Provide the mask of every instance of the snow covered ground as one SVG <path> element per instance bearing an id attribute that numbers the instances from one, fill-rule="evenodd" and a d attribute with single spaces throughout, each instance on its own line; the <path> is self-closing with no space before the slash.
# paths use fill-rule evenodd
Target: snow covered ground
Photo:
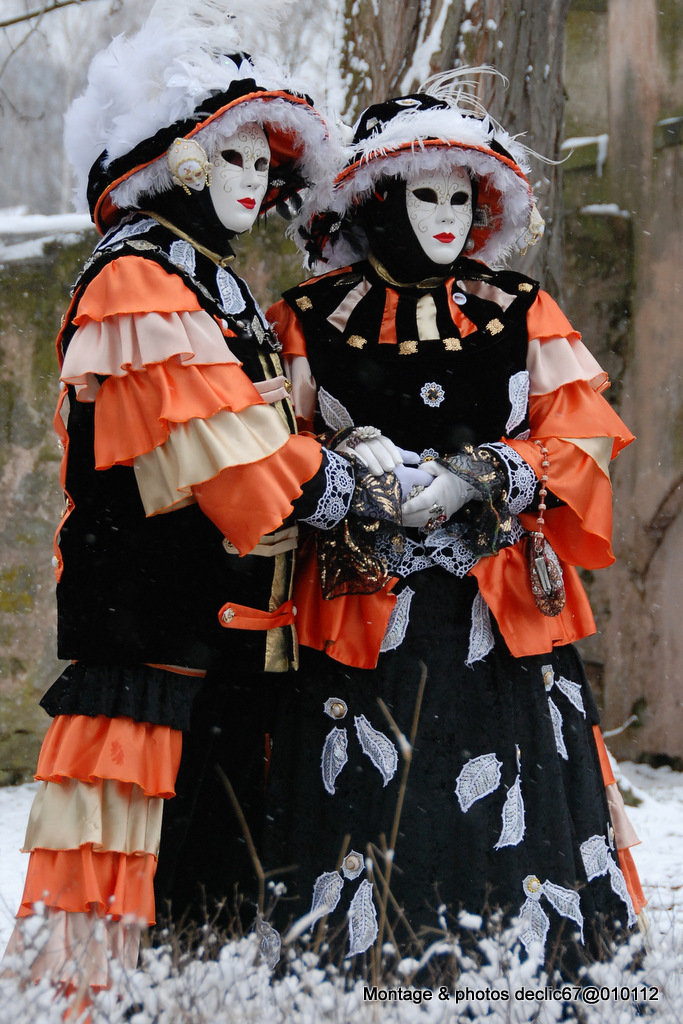
<path id="1" fill-rule="evenodd" d="M 137 1006 L 133 1014 L 107 993 L 92 1011 L 93 1024 L 118 1024 L 130 1019 L 135 1024 L 248 1024 L 327 1024 L 376 1024 L 411 1024 L 428 1020 L 434 1024 L 454 1024 L 465 1018 L 452 993 L 446 1000 L 373 1002 L 364 997 L 362 983 L 351 986 L 322 972 L 311 953 L 292 959 L 290 973 L 274 982 L 265 967 L 256 965 L 254 938 L 225 946 L 216 962 L 194 964 L 179 975 L 167 954 L 150 951 L 141 970 L 125 980 L 125 993 Z M 673 1024 L 683 1020 L 683 889 L 680 881 L 683 844 L 683 775 L 665 767 L 657 769 L 626 762 L 618 766 L 618 777 L 642 802 L 628 812 L 643 843 L 633 851 L 649 903 L 647 911 L 651 951 L 637 977 L 615 964 L 600 965 L 591 980 L 611 991 L 615 985 L 652 986 L 659 998 L 641 1004 L 602 996 L 594 1007 L 584 1006 L 568 1017 L 587 1024 L 626 1024 L 644 1015 L 658 1024 Z M 0 949 L 4 948 L 20 898 L 27 857 L 19 852 L 25 825 L 36 784 L 0 789 Z M 30 988 L 22 995 L 5 980 L 0 985 L 0 1024 L 58 1024 L 62 1013 L 46 986 Z M 564 1003 L 531 1003 L 477 999 L 469 1004 L 470 1019 L 507 1024 L 548 1024 L 559 1019 Z M 512 994 L 522 983 L 538 987 L 539 981 L 502 949 L 497 964 L 478 973 L 461 973 L 457 987 L 494 985 Z"/>

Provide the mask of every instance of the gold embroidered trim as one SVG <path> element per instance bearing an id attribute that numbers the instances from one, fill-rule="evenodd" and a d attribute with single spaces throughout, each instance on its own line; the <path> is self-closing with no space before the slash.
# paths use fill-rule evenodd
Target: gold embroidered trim
<path id="1" fill-rule="evenodd" d="M 529 292 L 533 290 L 533 286 L 527 282 L 519 283 L 518 290 L 522 292 Z"/>
<path id="2" fill-rule="evenodd" d="M 357 335 L 351 335 L 347 340 L 347 344 L 352 347 L 356 348 L 361 349 L 367 344 L 367 339 Z"/>
<path id="3" fill-rule="evenodd" d="M 297 306 L 300 310 L 305 311 L 310 310 L 313 306 L 311 299 L 307 296 L 303 296 L 295 300 Z"/>
<path id="4" fill-rule="evenodd" d="M 367 258 L 371 265 L 378 275 L 391 286 L 400 288 L 411 287 L 416 287 L 422 289 L 432 289 L 444 283 L 448 275 L 444 274 L 444 278 L 438 277 L 427 278 L 421 281 L 409 282 L 400 282 L 393 278 L 382 264 L 370 253 Z"/>
<path id="5" fill-rule="evenodd" d="M 416 354 L 418 351 L 418 343 L 414 340 L 407 340 L 409 341 L 400 342 L 398 347 L 399 355 L 405 355 Z"/>
<path id="6" fill-rule="evenodd" d="M 499 319 L 494 318 L 486 325 L 486 329 L 490 334 L 495 335 L 499 333 L 504 329 L 503 325 Z"/>
<path id="7" fill-rule="evenodd" d="M 443 343 L 444 347 L 447 351 L 462 351 L 462 345 L 460 339 L 454 337 L 451 337 L 443 339 Z"/>

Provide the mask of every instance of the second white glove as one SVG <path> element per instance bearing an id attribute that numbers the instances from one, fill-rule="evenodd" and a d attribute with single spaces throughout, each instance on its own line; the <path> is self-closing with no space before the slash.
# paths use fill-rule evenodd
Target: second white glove
<path id="1" fill-rule="evenodd" d="M 478 496 L 478 492 L 462 479 L 436 461 L 429 461 L 421 464 L 419 468 L 433 478 L 432 483 L 419 494 L 402 504 L 403 522 L 405 526 L 434 529 L 443 524 L 464 505 Z"/>

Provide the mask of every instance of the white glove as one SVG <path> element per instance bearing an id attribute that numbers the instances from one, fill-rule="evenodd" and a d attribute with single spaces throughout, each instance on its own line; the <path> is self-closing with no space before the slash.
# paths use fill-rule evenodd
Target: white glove
<path id="1" fill-rule="evenodd" d="M 402 504 L 403 524 L 409 527 L 428 527 L 434 529 L 446 522 L 450 517 L 469 501 L 478 496 L 477 491 L 449 470 L 435 461 L 426 461 L 418 469 L 433 478 L 431 483 L 421 493 Z"/>
<path id="2" fill-rule="evenodd" d="M 377 476 L 394 470 L 398 466 L 403 464 L 403 458 L 400 449 L 388 438 L 375 428 L 369 427 L 354 428 L 350 435 L 336 447 L 336 451 L 345 454 L 353 453 L 367 468 L 370 473 Z"/>
<path id="3" fill-rule="evenodd" d="M 431 485 L 433 477 L 416 466 L 403 464 L 394 467 L 394 472 L 398 479 L 401 487 L 402 496 L 402 500 L 405 501 L 413 488 L 425 488 Z"/>

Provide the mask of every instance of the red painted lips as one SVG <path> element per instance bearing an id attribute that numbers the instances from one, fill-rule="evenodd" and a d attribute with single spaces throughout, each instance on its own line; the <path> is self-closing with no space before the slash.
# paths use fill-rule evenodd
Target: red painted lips
<path id="1" fill-rule="evenodd" d="M 456 238 L 452 233 L 444 232 L 434 236 L 435 239 L 445 244 L 451 243 Z"/>
<path id="2" fill-rule="evenodd" d="M 253 210 L 256 204 L 255 199 L 250 197 L 246 197 L 238 200 L 238 202 L 242 205 L 249 210 Z"/>

